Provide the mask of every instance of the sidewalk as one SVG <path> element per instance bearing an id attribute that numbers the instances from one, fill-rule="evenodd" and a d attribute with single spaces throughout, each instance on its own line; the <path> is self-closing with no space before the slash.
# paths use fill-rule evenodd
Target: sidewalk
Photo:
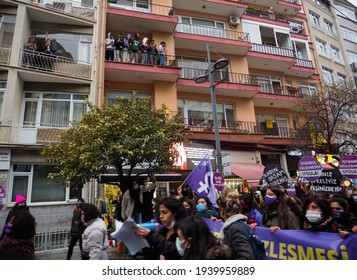
<path id="1" fill-rule="evenodd" d="M 36 252 L 36 260 L 66 260 L 67 252 L 67 248 L 63 248 L 65 249 L 59 249 L 48 251 Z M 129 259 L 131 258 L 126 255 L 119 254 L 116 252 L 116 248 L 111 247 L 107 249 L 107 251 L 109 260 L 118 260 Z M 80 251 L 78 247 L 74 247 L 73 254 L 71 260 L 81 260 L 80 253 Z"/>

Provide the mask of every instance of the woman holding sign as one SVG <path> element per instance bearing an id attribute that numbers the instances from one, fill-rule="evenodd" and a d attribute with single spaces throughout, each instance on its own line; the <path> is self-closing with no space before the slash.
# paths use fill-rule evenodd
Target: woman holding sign
<path id="1" fill-rule="evenodd" d="M 263 226 L 268 227 L 273 234 L 277 229 L 291 229 L 300 230 L 300 221 L 298 217 L 290 210 L 288 203 L 288 197 L 282 189 L 278 187 L 269 187 L 266 191 L 265 201 L 264 205 L 263 214 Z"/>

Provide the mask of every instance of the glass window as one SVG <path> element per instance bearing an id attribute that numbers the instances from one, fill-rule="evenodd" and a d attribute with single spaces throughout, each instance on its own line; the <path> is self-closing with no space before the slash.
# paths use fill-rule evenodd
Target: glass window
<path id="1" fill-rule="evenodd" d="M 6 88 L 6 82 L 4 82 L 0 81 L 0 120 L 2 119 L 2 115 L 3 105 L 4 96 Z"/>
<path id="2" fill-rule="evenodd" d="M 357 17 L 355 11 L 351 8 L 343 6 L 336 4 L 335 5 L 335 10 L 338 16 L 344 17 L 348 19 L 353 21 L 357 21 Z"/>
<path id="3" fill-rule="evenodd" d="M 320 17 L 316 14 L 311 11 L 309 11 L 310 20 L 311 20 L 313 26 L 319 28 L 320 28 L 320 19 L 319 19 Z"/>
<path id="4" fill-rule="evenodd" d="M 335 36 L 335 33 L 334 28 L 332 23 L 325 19 L 324 20 L 325 28 L 327 32 L 328 36 L 329 35 Z"/>
<path id="5" fill-rule="evenodd" d="M 346 75 L 339 73 L 337 73 L 337 76 L 338 84 L 341 85 L 345 86 L 347 83 L 347 79 Z"/>
<path id="6" fill-rule="evenodd" d="M 136 99 L 145 98 L 151 98 L 151 93 L 149 92 L 145 92 L 127 91 L 108 91 L 107 105 L 109 106 L 116 102 L 117 97 L 122 97 L 125 99 L 130 99 L 134 97 L 134 95 Z"/>
<path id="7" fill-rule="evenodd" d="M 333 54 L 333 58 L 336 62 L 340 62 L 340 63 L 344 62 L 342 60 L 340 49 L 337 48 L 333 46 L 331 46 L 332 54 Z"/>
<path id="8" fill-rule="evenodd" d="M 68 127 L 71 122 L 76 122 L 80 121 L 87 108 L 84 103 L 88 95 L 84 95 L 65 93 L 33 93 L 25 92 L 23 125 L 33 127 L 41 126 L 46 127 Z"/>
<path id="9" fill-rule="evenodd" d="M 55 182 L 51 181 L 50 183 L 47 178 L 49 173 L 54 172 L 54 166 L 44 165 L 15 164 L 14 164 L 13 163 L 12 172 L 12 189 L 11 202 L 14 202 L 17 194 L 25 195 L 28 203 L 49 202 L 64 202 L 70 199 L 75 199 L 81 197 L 81 189 L 77 190 L 72 190 L 63 186 L 63 181 L 59 180 Z"/>
<path id="10" fill-rule="evenodd" d="M 357 32 L 347 28 L 343 27 L 341 27 L 341 30 L 343 38 L 352 42 L 357 43 Z"/>
<path id="11" fill-rule="evenodd" d="M 325 83 L 325 84 L 329 85 L 333 85 L 334 80 L 333 77 L 333 70 L 323 67 L 322 68 L 323 75 L 323 79 Z"/>
<path id="12" fill-rule="evenodd" d="M 351 52 L 352 51 L 347 51 L 347 54 L 350 65 L 351 64 L 355 62 L 357 62 L 357 53 Z"/>
<path id="13" fill-rule="evenodd" d="M 327 47 L 327 43 L 318 38 L 316 38 L 316 42 L 317 48 L 319 54 L 324 56 L 327 57 L 328 57 Z"/>
<path id="14" fill-rule="evenodd" d="M 304 97 L 315 97 L 317 93 L 315 84 L 305 83 L 299 83 L 299 86 L 298 86 L 301 93 Z"/>
<path id="15" fill-rule="evenodd" d="M 14 32 L 16 17 L 17 16 L 10 15 L 6 15 L 0 14 L 0 47 L 1 45 L 5 46 L 9 46 L 8 47 L 12 45 L 12 43 Z"/>

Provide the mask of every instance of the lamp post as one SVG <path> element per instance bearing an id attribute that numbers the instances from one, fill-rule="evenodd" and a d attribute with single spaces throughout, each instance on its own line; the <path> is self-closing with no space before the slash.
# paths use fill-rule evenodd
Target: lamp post
<path id="1" fill-rule="evenodd" d="M 213 73 L 218 70 L 225 68 L 229 63 L 227 59 L 222 58 L 216 61 L 212 69 L 210 53 L 210 47 L 208 43 L 206 45 L 207 52 L 208 68 L 208 73 L 198 76 L 195 80 L 196 83 L 201 83 L 209 81 L 210 94 L 212 106 L 213 121 L 215 138 L 216 156 L 217 169 L 222 175 L 223 173 L 222 156 L 219 129 L 217 113 L 216 105 L 215 86 L 224 81 L 222 80 L 215 84 L 214 83 Z"/>

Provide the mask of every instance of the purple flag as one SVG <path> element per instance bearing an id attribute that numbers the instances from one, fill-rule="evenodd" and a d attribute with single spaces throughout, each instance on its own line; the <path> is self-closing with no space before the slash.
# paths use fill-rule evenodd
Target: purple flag
<path id="1" fill-rule="evenodd" d="M 207 196 L 211 202 L 213 206 L 218 208 L 216 201 L 216 192 L 212 182 L 213 175 L 211 163 L 209 154 L 206 154 L 205 156 L 189 175 L 186 180 L 187 183 L 195 193 L 198 197 L 203 197 Z"/>

